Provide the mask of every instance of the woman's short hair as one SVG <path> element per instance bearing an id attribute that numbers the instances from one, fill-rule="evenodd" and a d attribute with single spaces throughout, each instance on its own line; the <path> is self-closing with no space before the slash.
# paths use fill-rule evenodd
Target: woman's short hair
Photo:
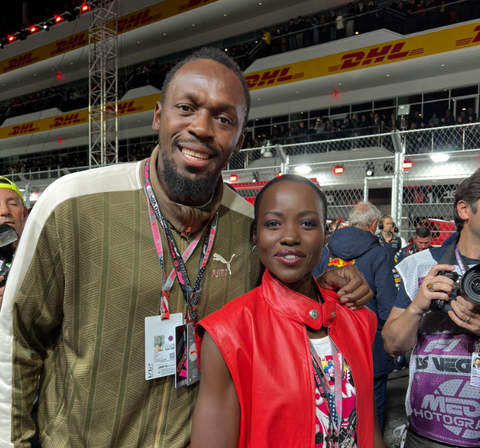
<path id="1" fill-rule="evenodd" d="M 256 226 L 258 221 L 259 210 L 261 201 L 266 190 L 277 183 L 287 181 L 303 183 L 310 186 L 316 193 L 319 197 L 321 202 L 323 214 L 323 221 L 322 223 L 325 228 L 326 223 L 327 213 L 327 201 L 325 195 L 320 188 L 308 179 L 304 177 L 299 175 L 290 174 L 286 174 L 275 178 L 266 184 L 260 191 L 255 200 L 254 207 L 255 214 L 254 221 L 254 226 Z"/>

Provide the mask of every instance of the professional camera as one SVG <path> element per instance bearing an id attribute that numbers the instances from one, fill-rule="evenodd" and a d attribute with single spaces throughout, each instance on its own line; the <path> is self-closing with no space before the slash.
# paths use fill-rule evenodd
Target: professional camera
<path id="1" fill-rule="evenodd" d="M 448 301 L 438 300 L 432 300 L 430 307 L 430 310 L 439 312 L 447 315 L 449 310 L 452 310 L 451 301 L 456 300 L 456 296 L 461 296 L 478 306 L 480 306 L 480 264 L 469 269 L 462 277 L 456 271 L 441 271 L 436 275 L 441 275 L 447 277 L 455 282 L 452 292 Z"/>
<path id="2" fill-rule="evenodd" d="M 18 240 L 18 235 L 14 228 L 6 224 L 0 224 L 0 276 L 4 276 L 4 280 L 0 283 L 0 287 L 5 286 L 6 279 L 10 270 L 10 266 L 13 259 L 14 250 L 13 243 Z"/>

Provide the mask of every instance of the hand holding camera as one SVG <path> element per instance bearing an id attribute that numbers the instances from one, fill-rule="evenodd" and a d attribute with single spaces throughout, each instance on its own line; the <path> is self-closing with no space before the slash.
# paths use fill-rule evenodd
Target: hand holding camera
<path id="1" fill-rule="evenodd" d="M 415 300 L 418 306 L 420 303 L 425 312 L 429 310 L 435 311 L 448 316 L 458 325 L 462 327 L 478 334 L 480 333 L 480 319 L 476 319 L 480 312 L 480 265 L 475 266 L 464 273 L 463 277 L 454 271 L 453 266 L 447 265 L 435 265 L 425 278 Z M 429 307 L 425 310 L 423 307 L 429 301 Z"/>

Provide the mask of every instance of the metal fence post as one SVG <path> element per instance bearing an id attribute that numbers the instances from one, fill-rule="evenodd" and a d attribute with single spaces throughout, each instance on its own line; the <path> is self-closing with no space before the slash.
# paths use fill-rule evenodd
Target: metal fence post
<path id="1" fill-rule="evenodd" d="M 392 131 L 391 135 L 395 152 L 394 172 L 394 176 L 392 184 L 391 197 L 391 213 L 393 221 L 402 229 L 402 209 L 403 187 L 403 165 L 405 150 L 405 146 L 398 132 Z"/>
<path id="2" fill-rule="evenodd" d="M 369 197 L 368 184 L 368 177 L 365 177 L 364 182 L 364 194 L 363 201 L 366 202 L 367 202 Z"/>

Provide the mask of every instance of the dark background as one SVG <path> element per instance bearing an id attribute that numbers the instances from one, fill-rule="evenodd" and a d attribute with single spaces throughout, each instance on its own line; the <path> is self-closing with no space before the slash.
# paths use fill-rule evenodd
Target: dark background
<path id="1" fill-rule="evenodd" d="M 84 3 L 80 0 L 6 0 L 0 0 L 0 38 L 16 32 L 20 30 L 23 24 L 22 17 L 22 3 L 28 3 L 28 21 L 25 26 L 28 26 L 42 22 L 46 19 L 52 18 L 57 13 L 62 13 L 73 4 L 74 6 Z"/>

